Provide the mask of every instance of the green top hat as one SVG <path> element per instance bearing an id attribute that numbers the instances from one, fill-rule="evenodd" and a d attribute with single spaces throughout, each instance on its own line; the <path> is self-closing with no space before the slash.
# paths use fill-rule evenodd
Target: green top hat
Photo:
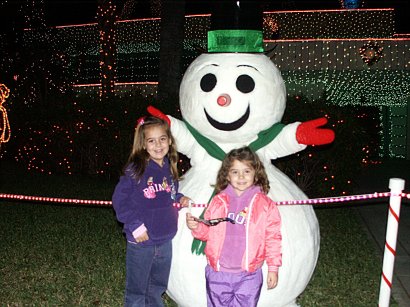
<path id="1" fill-rule="evenodd" d="M 264 52 L 263 45 L 262 16 L 261 0 L 225 0 L 223 1 L 214 1 L 211 17 L 211 28 L 208 32 L 208 53 L 260 53 Z"/>

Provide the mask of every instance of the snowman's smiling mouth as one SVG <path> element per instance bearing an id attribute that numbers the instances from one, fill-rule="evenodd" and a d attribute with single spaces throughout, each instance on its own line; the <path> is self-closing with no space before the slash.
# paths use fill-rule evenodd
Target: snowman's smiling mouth
<path id="1" fill-rule="evenodd" d="M 246 111 L 238 120 L 230 123 L 223 123 L 219 122 L 214 119 L 207 113 L 206 109 L 204 109 L 205 114 L 208 121 L 213 127 L 219 130 L 228 131 L 232 131 L 238 129 L 243 126 L 248 119 L 250 114 L 250 109 L 249 104 Z"/>

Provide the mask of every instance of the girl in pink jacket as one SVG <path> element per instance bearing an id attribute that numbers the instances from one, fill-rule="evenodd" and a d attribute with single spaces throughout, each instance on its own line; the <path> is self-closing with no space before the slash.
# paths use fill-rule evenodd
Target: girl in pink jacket
<path id="1" fill-rule="evenodd" d="M 205 252 L 208 263 L 205 270 L 208 306 L 256 306 L 259 298 L 263 280 L 261 268 L 265 259 L 268 267 L 267 284 L 268 289 L 274 289 L 278 282 L 278 270 L 281 265 L 281 222 L 280 215 L 275 203 L 267 195 L 269 188 L 269 182 L 263 165 L 257 155 L 248 146 L 230 151 L 223 162 L 218 174 L 215 189 L 216 193 L 205 212 L 204 219 L 199 219 L 187 213 L 186 222 L 194 237 L 206 242 Z M 224 220 L 228 223 L 219 223 Z"/>

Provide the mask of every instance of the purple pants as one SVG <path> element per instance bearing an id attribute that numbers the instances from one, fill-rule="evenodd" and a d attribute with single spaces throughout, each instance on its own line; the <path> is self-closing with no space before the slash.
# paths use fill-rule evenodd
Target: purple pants
<path id="1" fill-rule="evenodd" d="M 207 298 L 207 307 L 218 307 L 222 306 L 231 307 L 237 307 L 241 306 L 246 307 L 256 307 L 258 302 L 263 281 L 262 270 L 260 269 L 252 273 L 248 272 L 235 273 L 223 272 L 216 272 L 208 264 L 205 269 Z"/>

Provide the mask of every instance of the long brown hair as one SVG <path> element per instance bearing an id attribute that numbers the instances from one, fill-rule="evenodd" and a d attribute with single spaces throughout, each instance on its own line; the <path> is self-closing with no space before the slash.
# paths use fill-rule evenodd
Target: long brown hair
<path id="1" fill-rule="evenodd" d="M 177 180 L 179 179 L 178 168 L 177 170 L 178 154 L 176 147 L 175 140 L 171 133 L 170 128 L 167 123 L 163 120 L 153 116 L 149 116 L 144 118 L 139 119 L 137 125 L 135 129 L 134 137 L 132 149 L 123 172 L 131 165 L 134 175 L 137 180 L 142 176 L 145 170 L 150 158 L 149 154 L 144 147 L 145 139 L 145 131 L 150 128 L 154 126 L 159 126 L 163 128 L 171 142 L 167 156 L 170 162 L 171 172 L 174 179 Z"/>
<path id="2" fill-rule="evenodd" d="M 260 186 L 261 190 L 266 194 L 268 193 L 270 188 L 268 178 L 263 164 L 260 160 L 257 154 L 251 150 L 248 146 L 245 146 L 240 148 L 231 150 L 224 159 L 220 168 L 217 175 L 217 181 L 215 187 L 215 192 L 218 193 L 223 190 L 227 187 L 229 183 L 228 179 L 228 174 L 231 167 L 234 161 L 237 160 L 243 163 L 247 164 L 255 170 L 255 180 L 254 185 Z"/>

